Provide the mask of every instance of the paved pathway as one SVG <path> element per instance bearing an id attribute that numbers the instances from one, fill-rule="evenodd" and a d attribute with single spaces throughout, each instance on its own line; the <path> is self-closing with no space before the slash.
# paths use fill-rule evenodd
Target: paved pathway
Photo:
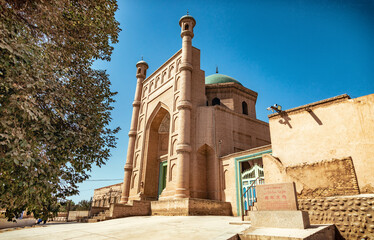
<path id="1" fill-rule="evenodd" d="M 42 226 L 17 230 L 1 232 L 0 239 L 4 240 L 9 239 L 16 239 L 39 240 L 46 239 L 50 240 L 57 239 L 88 239 L 92 240 L 99 239 L 171 239 L 210 239 L 225 240 L 249 227 L 249 225 L 244 225 L 228 224 L 231 222 L 240 222 L 240 218 L 236 217 L 214 216 L 148 216 L 144 217 L 132 217 L 110 220 L 102 222 L 92 223 L 47 224 Z"/>

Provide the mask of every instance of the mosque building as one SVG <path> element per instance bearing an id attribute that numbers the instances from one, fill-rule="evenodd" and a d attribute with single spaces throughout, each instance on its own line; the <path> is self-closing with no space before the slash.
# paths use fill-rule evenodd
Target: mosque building
<path id="1" fill-rule="evenodd" d="M 159 200 L 193 198 L 224 201 L 224 179 L 228 173 L 218 157 L 252 148 L 270 144 L 269 127 L 267 123 L 256 119 L 256 111 L 255 107 L 258 94 L 254 91 L 246 88 L 238 81 L 228 76 L 217 74 L 205 77 L 205 72 L 200 69 L 200 50 L 192 46 L 192 40 L 194 36 L 195 19 L 188 14 L 180 19 L 179 24 L 181 28 L 182 48 L 153 73 L 146 77 L 148 65 L 144 60 L 137 63 L 137 84 L 134 102 L 125 170 L 124 184 L 120 203 L 126 203 L 133 200 Z"/>
<path id="2" fill-rule="evenodd" d="M 225 202 L 236 197 L 228 195 L 236 194 L 227 185 L 225 181 L 234 178 L 231 172 L 230 165 L 224 163 L 219 157 L 270 144 L 269 124 L 256 118 L 256 102 L 258 93 L 245 87 L 238 81 L 231 77 L 217 73 L 206 77 L 204 71 L 200 69 L 200 50 L 192 46 L 196 21 L 191 15 L 185 15 L 180 20 L 182 48 L 177 52 L 154 72 L 147 76 L 148 64 L 142 60 L 136 64 L 137 69 L 136 76 L 137 80 L 129 138 L 124 179 L 119 202 L 126 203 L 138 200 L 159 201 L 181 199 L 204 199 Z M 262 173 L 262 162 L 259 160 L 254 163 L 247 163 L 244 167 L 245 171 L 255 167 Z"/>
<path id="3" fill-rule="evenodd" d="M 179 21 L 181 32 L 182 47 L 153 73 L 147 75 L 148 64 L 142 60 L 136 64 L 136 86 L 123 183 L 96 189 L 94 194 L 93 213 L 100 213 L 102 218 L 110 218 L 139 215 L 239 215 L 243 212 L 253 210 L 256 200 L 255 185 L 264 183 L 295 182 L 301 208 L 318 211 L 311 204 L 315 198 L 374 193 L 374 113 L 374 94 L 353 99 L 345 94 L 288 110 L 277 109 L 274 114 L 269 115 L 269 124 L 256 118 L 256 102 L 258 95 L 255 91 L 247 88 L 234 78 L 218 73 L 208 76 L 200 67 L 200 50 L 192 46 L 196 21 L 191 15 L 185 15 Z M 323 219 L 311 218 L 316 223 L 323 223 Z M 368 198 L 361 201 L 373 201 Z M 351 218 L 352 224 L 357 220 Z"/>

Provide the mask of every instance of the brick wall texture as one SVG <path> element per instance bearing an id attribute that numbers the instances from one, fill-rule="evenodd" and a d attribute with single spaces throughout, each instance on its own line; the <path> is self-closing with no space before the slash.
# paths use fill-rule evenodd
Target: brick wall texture
<path id="1" fill-rule="evenodd" d="M 300 210 L 307 211 L 309 212 L 310 220 L 311 224 L 335 224 L 339 232 L 337 239 L 374 239 L 374 221 L 373 217 L 374 213 L 374 195 L 345 196 L 309 199 L 299 199 L 298 201 Z"/>

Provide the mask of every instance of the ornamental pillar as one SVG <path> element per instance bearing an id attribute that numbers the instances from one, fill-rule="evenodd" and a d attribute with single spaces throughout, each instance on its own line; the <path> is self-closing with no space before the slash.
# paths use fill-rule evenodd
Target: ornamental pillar
<path id="1" fill-rule="evenodd" d="M 124 174 L 124 179 L 120 203 L 127 203 L 128 201 L 130 186 L 131 178 L 133 167 L 133 160 L 135 147 L 135 143 L 137 134 L 137 127 L 139 115 L 139 111 L 141 102 L 141 97 L 143 85 L 143 81 L 146 77 L 146 71 L 148 68 L 148 64 L 143 60 L 136 63 L 137 71 L 136 77 L 137 79 L 137 83 L 134 100 L 133 105 L 133 109 L 132 116 L 131 125 L 129 133 L 129 138 L 126 162 L 124 168 L 125 173 Z"/>
<path id="2" fill-rule="evenodd" d="M 180 70 L 180 100 L 178 103 L 177 108 L 179 112 L 179 118 L 178 143 L 176 148 L 177 156 L 177 181 L 176 192 L 174 196 L 176 198 L 186 198 L 190 197 L 189 184 L 189 178 L 190 174 L 189 170 L 190 164 L 190 159 L 191 145 L 190 140 L 191 118 L 191 112 L 192 108 L 191 97 L 192 66 L 192 47 L 193 29 L 196 23 L 195 19 L 191 15 L 187 15 L 180 18 L 179 24 L 181 27 L 182 49 L 182 56 Z"/>

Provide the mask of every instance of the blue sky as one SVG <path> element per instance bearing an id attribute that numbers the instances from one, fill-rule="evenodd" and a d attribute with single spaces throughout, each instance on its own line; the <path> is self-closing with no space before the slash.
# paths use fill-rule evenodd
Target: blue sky
<path id="1" fill-rule="evenodd" d="M 136 63 L 143 56 L 149 65 L 149 75 L 181 48 L 180 28 L 177 21 L 188 11 L 198 21 L 194 31 L 193 45 L 201 50 L 201 67 L 207 76 L 215 73 L 216 65 L 219 69 L 219 73 L 231 76 L 239 81 L 246 87 L 259 93 L 256 107 L 258 119 L 268 122 L 266 107 L 276 103 L 287 109 L 346 93 L 353 97 L 357 97 L 374 93 L 374 0 L 368 0 L 299 0 L 193 1 L 168 1 L 134 0 L 128 1 L 118 0 L 119 10 L 116 15 L 122 29 L 119 40 L 115 47 L 111 62 L 96 62 L 94 67 L 108 70 L 112 84 L 112 90 L 118 92 L 114 106 L 112 127 L 120 126 L 122 129 L 118 135 L 117 148 L 112 150 L 112 156 L 105 166 L 93 168 L 90 180 L 111 179 L 123 179 L 123 167 L 125 162 L 136 80 Z M 121 180 L 112 181 L 86 181 L 80 185 L 80 195 L 70 198 L 77 202 L 83 199 L 89 199 L 93 194 L 93 189 L 120 182 Z"/>

